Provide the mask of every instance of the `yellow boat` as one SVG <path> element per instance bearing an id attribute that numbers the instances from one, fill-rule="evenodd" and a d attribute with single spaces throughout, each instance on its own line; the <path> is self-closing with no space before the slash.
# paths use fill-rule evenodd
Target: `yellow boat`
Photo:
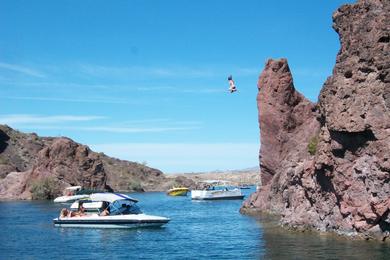
<path id="1" fill-rule="evenodd" d="M 175 188 L 176 187 L 169 189 L 167 192 L 168 195 L 173 196 L 186 196 L 189 190 L 188 188 L 184 187 L 179 187 Z"/>

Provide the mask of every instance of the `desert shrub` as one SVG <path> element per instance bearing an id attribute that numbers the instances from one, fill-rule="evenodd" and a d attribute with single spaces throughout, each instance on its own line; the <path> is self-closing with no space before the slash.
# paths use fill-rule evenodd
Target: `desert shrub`
<path id="1" fill-rule="evenodd" d="M 129 188 L 128 186 L 129 190 L 133 191 L 142 192 L 145 190 L 142 187 L 141 183 L 139 181 L 135 180 L 136 181 L 131 181 L 133 182 L 129 183 Z"/>
<path id="2" fill-rule="evenodd" d="M 318 141 L 318 136 L 313 136 L 315 137 L 312 137 L 309 141 L 307 148 L 310 155 L 315 155 L 316 153 L 318 143 L 319 139 Z"/>
<path id="3" fill-rule="evenodd" d="M 32 199 L 36 200 L 53 199 L 59 195 L 60 193 L 60 189 L 58 183 L 51 177 L 44 177 L 33 181 L 30 187 L 30 191 L 32 195 Z"/>
<path id="4" fill-rule="evenodd" d="M 2 156 L 0 156 L 0 164 L 9 164 L 9 163 L 8 159 Z"/>

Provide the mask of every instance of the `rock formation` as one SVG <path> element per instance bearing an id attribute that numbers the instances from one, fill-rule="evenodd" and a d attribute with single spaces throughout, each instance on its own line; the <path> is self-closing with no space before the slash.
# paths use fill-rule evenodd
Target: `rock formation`
<path id="1" fill-rule="evenodd" d="M 315 136 L 319 129 L 319 124 L 315 118 L 315 106 L 302 95 L 295 90 L 291 73 L 286 58 L 279 60 L 269 60 L 266 65 L 264 70 L 260 76 L 258 83 L 258 94 L 257 99 L 261 132 L 261 141 L 262 147 L 260 155 L 261 177 L 261 181 L 263 185 L 269 184 L 275 174 L 286 167 L 279 162 L 303 160 L 309 156 L 306 148 L 308 140 L 308 136 Z"/>
<path id="2" fill-rule="evenodd" d="M 177 185 L 184 183 L 189 186 L 194 186 L 193 182 L 184 178 L 174 179 L 168 178 L 160 171 L 138 163 L 125 161 L 109 157 L 101 153 L 92 152 L 87 146 L 75 142 L 68 138 L 62 137 L 57 138 L 39 137 L 35 134 L 25 134 L 14 130 L 7 126 L 0 125 L 0 200 L 9 199 L 32 199 L 31 189 L 35 182 L 49 178 L 52 182 L 55 195 L 59 195 L 65 187 L 73 185 L 80 185 L 87 189 L 125 191 L 148 191 L 165 190 L 176 184 Z"/>
<path id="3" fill-rule="evenodd" d="M 310 160 L 311 156 L 307 147 L 311 140 L 315 139 L 319 132 L 320 124 L 316 119 L 315 106 L 295 90 L 291 74 L 286 59 L 268 61 L 259 79 L 258 86 L 259 91 L 257 96 L 261 134 L 260 166 L 262 187 L 260 192 L 256 193 L 244 204 L 244 208 L 248 208 L 281 214 L 291 214 L 291 210 L 298 210 L 293 206 L 300 207 L 300 211 L 304 212 L 305 191 L 302 182 L 304 171 L 311 167 Z"/>
<path id="4" fill-rule="evenodd" d="M 284 225 L 301 229 L 309 228 L 324 231 L 330 231 L 360 237 L 384 240 L 389 236 L 390 228 L 390 54 L 390 0 L 361 0 L 354 4 L 341 6 L 333 15 L 333 27 L 340 36 L 341 48 L 338 54 L 332 76 L 327 79 L 321 91 L 316 109 L 305 101 L 301 105 L 304 109 L 297 110 L 297 100 L 303 99 L 294 89 L 290 82 L 286 61 L 269 61 L 259 80 L 259 89 L 258 102 L 261 133 L 261 142 L 260 163 L 263 186 L 244 203 L 243 211 L 257 210 L 279 214 Z M 312 122 L 315 117 L 318 123 Z M 297 123 L 296 118 L 302 120 Z"/>

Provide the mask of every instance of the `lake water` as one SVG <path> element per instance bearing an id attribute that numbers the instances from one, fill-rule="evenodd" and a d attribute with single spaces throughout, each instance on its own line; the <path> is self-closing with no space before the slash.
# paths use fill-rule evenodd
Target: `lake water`
<path id="1" fill-rule="evenodd" d="M 72 228 L 57 228 L 53 226 L 52 219 L 58 216 L 59 210 L 64 206 L 45 201 L 21 202 L 0 202 L 0 259 L 140 259 L 326 259 L 390 259 L 390 245 L 375 242 L 359 241 L 351 241 L 331 236 L 326 236 L 313 233 L 302 233 L 288 232 L 276 226 L 273 220 L 264 217 L 258 219 L 240 214 L 239 211 L 242 201 L 238 200 L 224 201 L 191 201 L 190 197 L 170 197 L 162 193 L 136 193 L 130 195 L 140 200 L 139 205 L 144 213 L 169 217 L 172 221 L 162 228 L 126 230 L 122 229 L 94 229 Z"/>

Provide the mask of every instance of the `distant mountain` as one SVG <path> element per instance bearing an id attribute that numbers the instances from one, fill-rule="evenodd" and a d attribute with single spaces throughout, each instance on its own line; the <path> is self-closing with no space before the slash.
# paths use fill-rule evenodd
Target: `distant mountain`
<path id="1" fill-rule="evenodd" d="M 229 181 L 232 185 L 251 184 L 256 185 L 260 184 L 260 178 L 259 167 L 252 167 L 238 170 L 228 170 L 224 171 L 218 170 L 206 172 L 200 172 L 172 174 L 172 176 L 181 176 L 189 178 L 196 183 L 198 183 L 207 180 L 218 180 Z"/>
<path id="2" fill-rule="evenodd" d="M 238 171 L 246 172 L 249 171 L 247 172 L 251 171 L 256 172 L 260 172 L 260 167 L 258 166 L 253 166 L 255 167 L 243 168 L 245 169 L 235 170 Z"/>
<path id="3" fill-rule="evenodd" d="M 199 172 L 195 172 L 177 173 L 173 173 L 170 175 L 197 175 L 202 174 L 221 173 L 231 173 L 250 172 L 255 172 L 259 173 L 260 169 L 260 167 L 258 166 L 253 166 L 255 167 L 250 167 L 241 169 L 227 170 L 215 170 Z"/>
<path id="4" fill-rule="evenodd" d="M 0 200 L 14 199 L 50 198 L 60 195 L 65 186 L 80 185 L 87 189 L 125 191 L 163 191 L 175 185 L 195 186 L 192 181 L 184 177 L 172 178 L 165 175 L 159 170 L 134 162 L 116 159 L 103 154 L 91 151 L 88 146 L 77 143 L 67 137 L 39 137 L 34 133 L 28 134 L 17 131 L 5 125 L 0 125 Z"/>

